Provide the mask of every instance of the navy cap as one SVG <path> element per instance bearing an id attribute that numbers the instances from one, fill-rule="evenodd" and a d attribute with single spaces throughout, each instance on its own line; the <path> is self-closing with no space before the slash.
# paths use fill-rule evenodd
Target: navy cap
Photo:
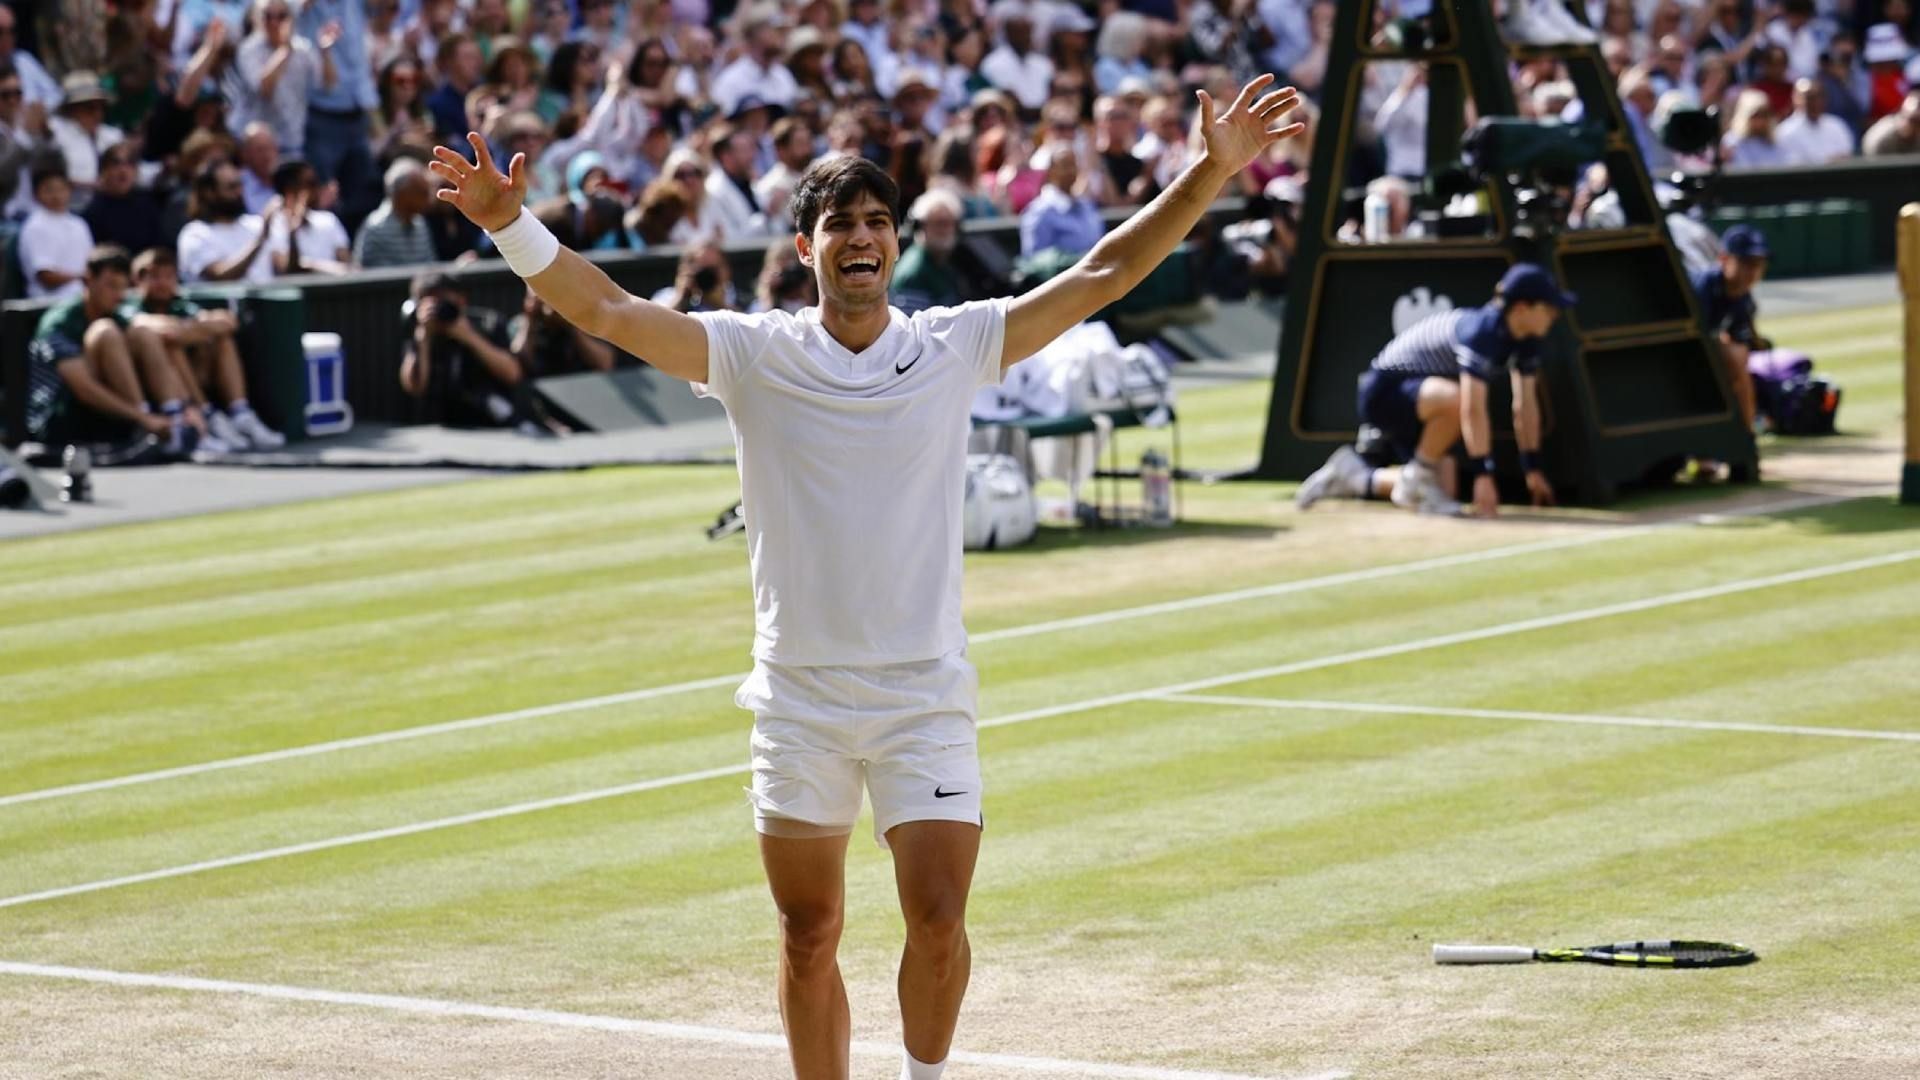
<path id="1" fill-rule="evenodd" d="M 1722 237 L 1722 246 L 1725 253 L 1739 258 L 1766 259 L 1770 257 L 1770 252 L 1765 235 L 1755 227 L 1743 224 L 1730 227 Z"/>
<path id="2" fill-rule="evenodd" d="M 1561 290 L 1551 274 L 1540 265 L 1522 262 L 1514 264 L 1503 276 L 1497 287 L 1497 295 L 1510 302 L 1547 302 L 1563 309 L 1574 306 L 1578 299 L 1576 294 Z"/>

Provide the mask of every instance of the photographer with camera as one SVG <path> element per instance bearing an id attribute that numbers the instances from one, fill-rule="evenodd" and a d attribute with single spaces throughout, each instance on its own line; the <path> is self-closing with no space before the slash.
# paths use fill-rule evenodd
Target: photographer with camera
<path id="1" fill-rule="evenodd" d="M 677 266 L 675 285 L 659 290 L 652 298 L 653 302 L 684 312 L 739 310 L 739 306 L 732 283 L 730 267 L 717 243 L 711 241 L 686 247 Z"/>
<path id="2" fill-rule="evenodd" d="M 510 349 L 523 371 L 531 378 L 586 372 L 611 372 L 616 364 L 615 350 L 610 345 L 567 322 L 529 287 L 521 311 L 509 324 Z"/>
<path id="3" fill-rule="evenodd" d="M 1265 213 L 1227 226 L 1222 230 L 1222 240 L 1244 262 L 1252 287 L 1265 296 L 1284 296 L 1287 290 L 1291 266 L 1298 242 L 1298 215 L 1304 200 L 1304 189 L 1293 177 L 1278 177 L 1268 182 L 1259 201 L 1265 204 Z"/>
<path id="4" fill-rule="evenodd" d="M 509 347 L 503 318 L 494 310 L 470 305 L 465 287 L 452 275 L 430 270 L 414 278 L 411 297 L 401 308 L 409 336 L 399 372 L 401 386 L 408 395 L 434 404 L 442 422 L 452 426 L 484 427 L 515 426 L 525 434 L 544 434 L 532 404 L 524 369 Z"/>

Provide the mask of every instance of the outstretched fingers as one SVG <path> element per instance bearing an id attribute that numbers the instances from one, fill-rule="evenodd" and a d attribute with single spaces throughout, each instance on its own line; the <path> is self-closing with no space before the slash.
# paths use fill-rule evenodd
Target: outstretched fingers
<path id="1" fill-rule="evenodd" d="M 1239 110 L 1249 108 L 1256 99 L 1262 90 L 1275 81 L 1275 76 L 1271 73 L 1266 73 L 1258 76 L 1243 87 L 1229 111 L 1230 114 Z"/>
<path id="2" fill-rule="evenodd" d="M 1306 124 L 1297 122 L 1282 127 L 1265 129 L 1268 142 L 1275 142 L 1300 135 L 1305 131 Z"/>
<path id="3" fill-rule="evenodd" d="M 1294 107 L 1298 101 L 1298 92 L 1292 87 L 1284 87 L 1269 93 L 1258 99 L 1250 110 L 1256 118 L 1266 119 L 1283 110 Z"/>
<path id="4" fill-rule="evenodd" d="M 467 138 L 469 143 L 475 149 L 475 162 L 477 167 L 492 171 L 498 171 L 485 140 L 476 132 L 469 131 Z"/>
<path id="5" fill-rule="evenodd" d="M 1214 101 L 1206 90 L 1202 89 L 1197 91 L 1197 96 L 1199 100 L 1201 111 L 1201 117 L 1203 129 L 1212 129 L 1216 119 Z"/>

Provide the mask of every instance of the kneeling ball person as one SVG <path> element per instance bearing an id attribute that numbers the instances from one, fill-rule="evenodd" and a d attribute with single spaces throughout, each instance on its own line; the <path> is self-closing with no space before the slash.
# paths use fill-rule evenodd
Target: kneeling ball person
<path id="1" fill-rule="evenodd" d="M 1380 428 L 1400 466 L 1374 469 L 1350 446 L 1343 446 L 1301 485 L 1295 500 L 1303 510 L 1326 497 L 1389 498 L 1397 505 L 1425 513 L 1456 515 L 1464 510 L 1455 497 L 1453 471 L 1439 469 L 1440 462 L 1462 438 L 1475 473 L 1470 511 L 1486 518 L 1498 512 L 1486 384 L 1505 368 L 1511 372 L 1516 435 L 1533 505 L 1551 505 L 1554 494 L 1541 468 L 1538 385 L 1541 343 L 1562 310 L 1575 302 L 1575 295 L 1562 291 L 1548 272 L 1537 264 L 1519 263 L 1507 270 L 1489 304 L 1432 314 L 1397 335 L 1374 360 L 1360 381 L 1359 410 L 1363 422 Z"/>

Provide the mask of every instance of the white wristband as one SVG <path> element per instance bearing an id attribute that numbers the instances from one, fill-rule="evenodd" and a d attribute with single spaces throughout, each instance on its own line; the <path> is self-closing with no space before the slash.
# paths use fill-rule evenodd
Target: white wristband
<path id="1" fill-rule="evenodd" d="M 503 229 L 488 232 L 501 256 L 519 277 L 528 278 L 546 270 L 557 258 L 560 246 L 553 234 L 523 206 L 517 218 Z"/>

